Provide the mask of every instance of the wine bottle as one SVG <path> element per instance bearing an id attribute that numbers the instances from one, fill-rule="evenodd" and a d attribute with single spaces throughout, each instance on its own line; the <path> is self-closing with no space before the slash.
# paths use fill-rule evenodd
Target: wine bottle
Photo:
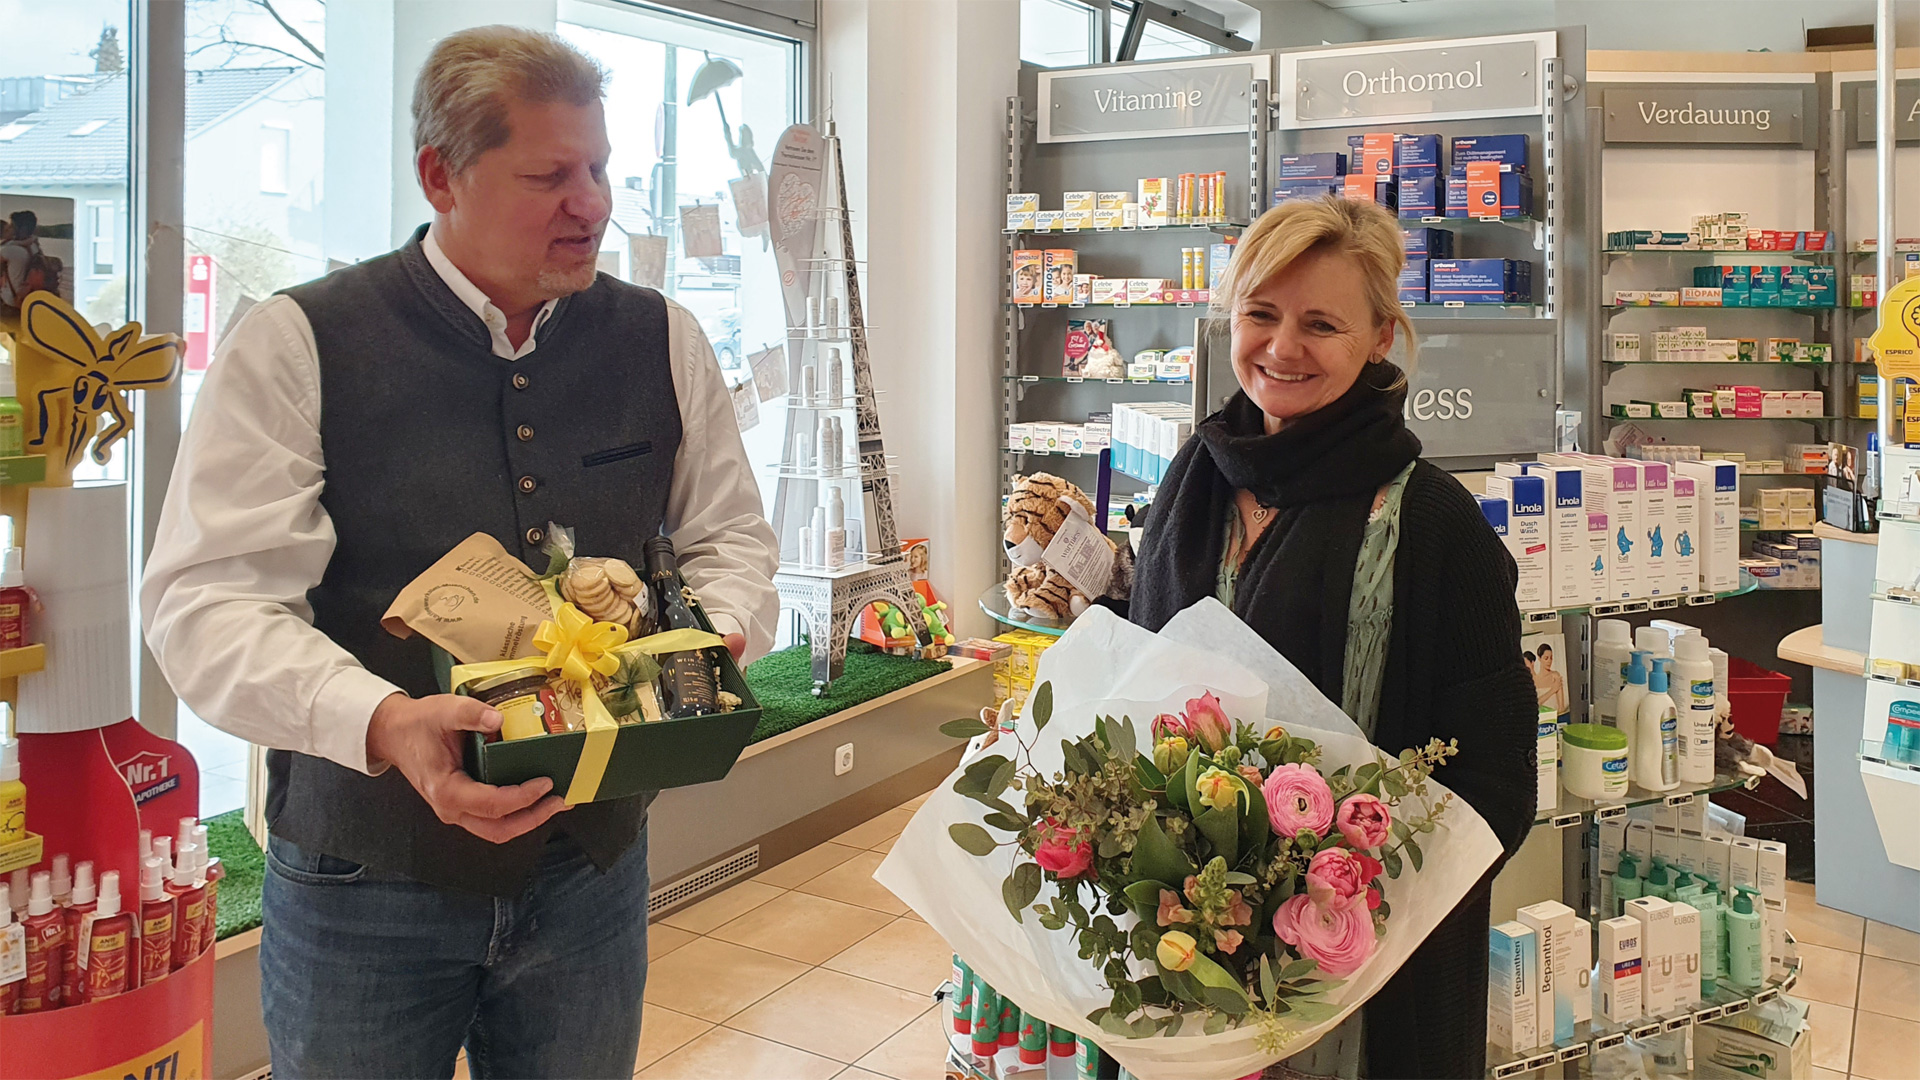
<path id="1" fill-rule="evenodd" d="M 715 668 L 707 650 L 685 650 L 659 656 L 662 711 L 666 719 L 680 719 L 719 712 Z M 656 623 L 660 630 L 702 629 L 683 595 L 676 554 L 669 537 L 657 536 L 647 540 L 643 548 L 645 567 L 655 605 Z"/>

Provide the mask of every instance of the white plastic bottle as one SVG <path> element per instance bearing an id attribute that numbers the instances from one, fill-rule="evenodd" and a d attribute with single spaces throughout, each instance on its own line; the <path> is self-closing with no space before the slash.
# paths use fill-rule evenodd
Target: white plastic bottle
<path id="1" fill-rule="evenodd" d="M 1716 724 L 1715 718 L 1717 681 L 1706 640 L 1700 634 L 1689 633 L 1675 640 L 1676 659 L 1673 666 L 1669 694 L 1675 700 L 1683 746 L 1679 767 L 1679 780 L 1688 786 L 1706 785 L 1713 780 Z M 1682 701 L 1686 706 L 1683 712 L 1678 710 Z"/>
<path id="2" fill-rule="evenodd" d="M 1638 711 L 1641 703 L 1648 696 L 1648 656 L 1644 651 L 1635 650 L 1630 652 L 1626 681 L 1619 694 L 1616 703 L 1617 727 L 1628 736 L 1629 747 L 1630 779 L 1633 774 L 1632 763 L 1635 759 Z"/>
<path id="3" fill-rule="evenodd" d="M 1629 625 L 1621 619 L 1603 619 L 1598 621 L 1595 642 L 1593 646 L 1591 700 L 1597 723 L 1619 726 L 1616 721 L 1618 698 L 1626 683 L 1626 674 L 1633 648 Z"/>
<path id="4" fill-rule="evenodd" d="M 1724 650 L 1709 647 L 1709 656 L 1714 668 L 1716 699 L 1715 718 L 1717 722 L 1730 719 L 1730 701 L 1729 697 L 1730 679 L 1730 662 L 1728 654 Z"/>
<path id="5" fill-rule="evenodd" d="M 1671 637 L 1666 630 L 1652 626 L 1644 626 L 1635 630 L 1635 649 L 1648 653 L 1649 663 L 1654 659 L 1671 658 L 1672 648 Z"/>
<path id="6" fill-rule="evenodd" d="M 1667 658 L 1655 658 L 1647 678 L 1646 695 L 1639 701 L 1634 736 L 1630 743 L 1630 772 L 1633 783 L 1642 789 L 1651 792 L 1671 791 L 1678 786 L 1678 767 L 1679 747 L 1677 715 L 1667 691 L 1669 679 Z"/>

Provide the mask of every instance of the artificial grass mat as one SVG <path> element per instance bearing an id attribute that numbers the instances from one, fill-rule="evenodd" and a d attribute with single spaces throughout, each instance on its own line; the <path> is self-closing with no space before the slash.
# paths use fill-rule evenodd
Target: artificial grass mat
<path id="1" fill-rule="evenodd" d="M 216 941 L 261 926 L 261 897 L 266 856 L 246 828 L 243 810 L 235 810 L 206 820 L 209 854 L 220 858 L 226 871 L 218 893 L 216 919 Z"/>
<path id="2" fill-rule="evenodd" d="M 743 675 L 763 711 L 751 741 L 761 741 L 947 671 L 950 665 L 944 661 L 889 655 L 868 643 L 850 641 L 842 676 L 834 681 L 826 695 L 813 697 L 811 646 L 804 643 L 769 654 L 748 666 Z"/>
<path id="3" fill-rule="evenodd" d="M 842 677 L 835 680 L 829 692 L 821 697 L 812 696 L 811 649 L 806 643 L 773 653 L 748 666 L 744 675 L 763 711 L 752 740 L 761 741 L 949 670 L 946 662 L 888 655 L 866 643 L 850 642 Z M 220 858 L 227 872 L 218 894 L 216 941 L 261 926 L 261 898 L 266 856 L 245 827 L 243 811 L 236 810 L 207 819 L 209 854 Z"/>

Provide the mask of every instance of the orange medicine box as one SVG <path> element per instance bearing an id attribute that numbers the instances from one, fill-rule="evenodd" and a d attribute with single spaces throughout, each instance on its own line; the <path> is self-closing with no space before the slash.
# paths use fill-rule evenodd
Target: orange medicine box
<path id="1" fill-rule="evenodd" d="M 1389 132 L 1365 133 L 1362 144 L 1362 173 L 1371 181 L 1376 182 L 1388 179 L 1393 175 L 1395 160 L 1395 150 L 1398 138 L 1397 134 Z"/>
<path id="2" fill-rule="evenodd" d="M 1074 299 L 1074 278 L 1077 272 L 1077 252 L 1073 249 L 1046 249 L 1043 256 L 1044 274 L 1042 303 L 1063 304 L 1072 303 Z"/>
<path id="3" fill-rule="evenodd" d="M 1501 216 L 1501 167 L 1497 161 L 1470 162 L 1466 165 L 1468 217 L 1495 216 Z"/>
<path id="4" fill-rule="evenodd" d="M 1042 303 L 1044 294 L 1044 276 L 1043 251 L 1031 249 L 1019 249 L 1012 252 L 1012 302 L 1026 304 Z"/>

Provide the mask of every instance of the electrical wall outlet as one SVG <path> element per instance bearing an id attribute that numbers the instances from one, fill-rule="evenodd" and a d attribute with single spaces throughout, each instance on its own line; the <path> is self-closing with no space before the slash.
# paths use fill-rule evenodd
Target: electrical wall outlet
<path id="1" fill-rule="evenodd" d="M 849 743 L 839 746 L 835 753 L 834 771 L 836 776 L 845 775 L 852 771 L 854 764 L 854 745 Z"/>

